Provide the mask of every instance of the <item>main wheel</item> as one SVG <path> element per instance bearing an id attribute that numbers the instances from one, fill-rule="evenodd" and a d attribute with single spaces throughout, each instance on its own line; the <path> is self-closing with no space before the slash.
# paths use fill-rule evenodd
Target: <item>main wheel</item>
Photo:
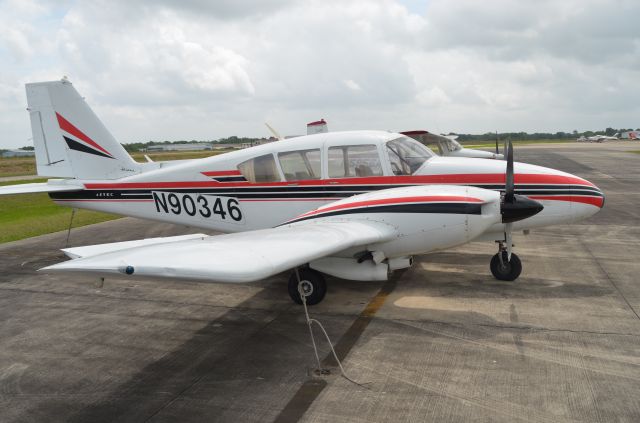
<path id="1" fill-rule="evenodd" d="M 507 261 L 507 256 L 506 252 L 502 252 L 503 256 L 502 264 L 500 258 L 499 253 L 495 254 L 491 260 L 490 267 L 492 273 L 497 280 L 512 281 L 518 278 L 522 270 L 522 265 L 520 259 L 516 254 L 512 253 L 510 261 Z"/>
<path id="2" fill-rule="evenodd" d="M 307 305 L 314 305 L 320 303 L 325 296 L 327 288 L 324 276 L 319 272 L 308 268 L 306 269 L 299 269 L 298 272 L 303 291 L 305 295 Z M 289 294 L 293 301 L 298 304 L 303 304 L 298 289 L 298 280 L 295 270 L 289 278 L 288 287 Z"/>

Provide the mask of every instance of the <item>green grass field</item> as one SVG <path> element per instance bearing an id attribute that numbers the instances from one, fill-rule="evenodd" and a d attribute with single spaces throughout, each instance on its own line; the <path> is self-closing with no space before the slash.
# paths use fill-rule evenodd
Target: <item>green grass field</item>
<path id="1" fill-rule="evenodd" d="M 45 193 L 37 193 L 33 194 L 27 194 L 9 195 L 0 197 L 0 243 L 7 242 L 64 230 L 68 228 L 72 210 L 71 208 L 56 205 Z M 120 216 L 84 210 L 77 210 L 73 222 L 73 228 L 119 218 Z M 0 185 L 10 185 L 24 183 L 44 182 L 46 179 L 16 181 L 1 183 Z"/>
<path id="2" fill-rule="evenodd" d="M 36 174 L 35 157 L 20 157 L 18 158 L 0 158 L 0 177 L 23 176 Z M 196 151 L 160 152 L 148 154 L 151 159 L 155 161 L 180 160 L 202 158 L 217 155 L 227 151 Z M 144 153 L 133 153 L 132 156 L 137 162 L 145 162 Z"/>
<path id="3" fill-rule="evenodd" d="M 22 157 L 20 158 L 0 158 L 0 177 L 21 176 L 28 175 L 32 175 L 36 174 L 35 158 L 31 157 L 26 158 Z"/>

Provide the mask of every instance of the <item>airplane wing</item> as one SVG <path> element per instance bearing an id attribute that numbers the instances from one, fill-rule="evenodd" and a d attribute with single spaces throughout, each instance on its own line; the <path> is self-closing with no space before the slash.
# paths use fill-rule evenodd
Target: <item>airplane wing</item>
<path id="1" fill-rule="evenodd" d="M 0 195 L 22 194 L 31 193 L 73 191 L 77 191 L 82 190 L 82 187 L 78 185 L 58 184 L 48 182 L 46 183 L 34 183 L 0 186 Z"/>
<path id="2" fill-rule="evenodd" d="M 256 281 L 320 258 L 332 255 L 348 248 L 367 245 L 391 239 L 395 236 L 395 229 L 389 225 L 367 220 L 325 221 L 310 221 L 268 229 L 216 236 L 197 234 L 186 239 L 178 237 L 74 248 L 65 251 L 69 256 L 77 258 L 40 269 L 45 272 L 76 272 L 125 277 L 129 275 L 144 277 L 161 277 L 219 282 L 240 283 Z"/>

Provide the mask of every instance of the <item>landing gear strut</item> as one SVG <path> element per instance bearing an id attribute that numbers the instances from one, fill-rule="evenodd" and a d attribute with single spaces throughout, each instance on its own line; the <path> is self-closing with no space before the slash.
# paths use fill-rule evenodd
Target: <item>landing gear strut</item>
<path id="1" fill-rule="evenodd" d="M 496 279 L 506 281 L 513 281 L 518 278 L 522 270 L 522 265 L 518 256 L 514 253 L 511 254 L 511 260 L 508 259 L 508 253 L 503 242 L 499 242 L 499 252 L 492 257 L 490 264 L 490 268 L 492 273 Z"/>
<path id="2" fill-rule="evenodd" d="M 303 269 L 299 269 L 298 272 L 300 279 L 300 283 L 303 293 L 305 296 L 307 305 L 315 305 L 321 302 L 325 296 L 327 288 L 324 276 L 321 273 L 309 268 L 305 268 Z M 293 271 L 289 279 L 288 286 L 288 291 L 290 296 L 294 302 L 301 305 L 302 301 L 298 287 L 298 278 L 295 271 Z"/>

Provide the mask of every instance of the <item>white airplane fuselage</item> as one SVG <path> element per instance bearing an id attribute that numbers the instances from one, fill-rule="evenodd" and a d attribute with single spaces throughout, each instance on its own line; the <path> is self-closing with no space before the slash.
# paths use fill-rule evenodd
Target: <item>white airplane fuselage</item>
<path id="1" fill-rule="evenodd" d="M 88 209 L 225 232 L 237 232 L 274 227 L 326 204 L 358 194 L 396 187 L 420 185 L 466 185 L 498 191 L 504 191 L 506 161 L 433 156 L 411 175 L 395 175 L 391 165 L 386 143 L 403 135 L 379 131 L 355 131 L 324 133 L 300 137 L 164 167 L 117 180 L 83 181 L 84 191 L 51 193 L 51 199 L 62 205 Z M 513 230 L 528 229 L 579 220 L 595 214 L 603 206 L 604 196 L 597 187 L 584 179 L 558 170 L 515 162 L 515 191 L 543 204 L 545 209 L 534 216 L 514 223 Z M 330 147 L 375 145 L 381 167 L 380 176 L 329 177 L 329 151 Z M 279 154 L 290 152 L 318 150 L 321 177 L 317 179 L 285 180 L 292 178 L 283 169 Z M 273 156 L 278 181 L 251 182 L 241 172 L 238 166 L 251 158 Z M 497 234 L 504 232 L 504 224 L 497 223 L 486 233 Z"/>

